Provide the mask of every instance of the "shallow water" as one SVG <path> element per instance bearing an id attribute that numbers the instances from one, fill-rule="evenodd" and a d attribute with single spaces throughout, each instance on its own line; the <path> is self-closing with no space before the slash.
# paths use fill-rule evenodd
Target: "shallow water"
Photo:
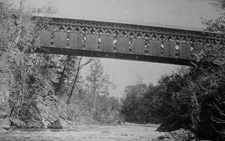
<path id="1" fill-rule="evenodd" d="M 151 141 L 152 139 L 166 133 L 155 132 L 157 126 L 153 125 L 148 126 L 144 125 L 128 124 L 129 125 L 119 126 L 76 126 L 78 127 L 72 129 L 52 130 L 47 129 L 39 130 L 24 130 L 6 131 L 0 132 L 0 141 L 119 141 Z"/>

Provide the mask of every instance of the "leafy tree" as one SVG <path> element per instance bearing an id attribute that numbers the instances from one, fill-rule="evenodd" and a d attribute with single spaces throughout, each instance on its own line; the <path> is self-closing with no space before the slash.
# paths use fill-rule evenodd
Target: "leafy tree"
<path id="1" fill-rule="evenodd" d="M 192 85 L 192 90 L 194 94 L 193 103 L 196 107 L 192 109 L 192 115 L 193 127 L 196 132 L 200 137 L 215 140 L 225 140 L 225 135 L 224 131 L 225 127 L 224 123 L 225 119 L 224 114 L 225 113 L 224 106 L 224 84 L 225 86 L 224 80 L 224 76 L 225 54 L 224 45 L 205 45 L 205 47 L 200 55 L 199 53 L 200 59 L 197 65 L 193 70 L 192 73 L 196 78 Z M 207 25 L 207 30 L 213 32 L 219 33 L 220 34 L 224 34 L 224 15 L 223 15 L 217 19 L 213 20 L 204 20 L 203 23 Z M 225 0 L 220 0 L 220 5 L 224 10 L 224 6 Z"/>
<path id="2" fill-rule="evenodd" d="M 95 59 L 91 65 L 90 66 L 90 73 L 86 76 L 87 83 L 86 85 L 92 95 L 95 102 L 94 103 L 94 108 L 96 104 L 96 97 L 100 95 L 108 95 L 108 93 L 109 85 L 111 84 L 107 75 L 104 75 L 103 67 L 99 59 Z"/>
<path id="3" fill-rule="evenodd" d="M 144 121 L 145 116 L 144 113 L 146 107 L 143 106 L 142 102 L 144 94 L 146 93 L 148 89 L 147 85 L 143 84 L 136 84 L 138 85 L 131 86 L 127 86 L 125 89 L 125 98 L 123 98 L 122 103 L 121 112 L 124 116 L 126 121 L 131 122 L 140 122 Z"/>
<path id="4" fill-rule="evenodd" d="M 86 82 L 86 86 L 89 92 L 90 99 L 91 101 L 89 102 L 93 113 L 94 119 L 101 122 L 105 117 L 108 110 L 107 111 L 107 103 L 105 103 L 103 99 L 107 100 L 105 101 L 110 101 L 108 100 L 109 92 L 109 87 L 114 86 L 109 80 L 109 79 L 108 75 L 105 75 L 103 69 L 103 67 L 99 59 L 95 59 L 90 66 L 90 71 L 86 78 L 87 84 Z M 106 104 L 105 106 L 102 105 Z"/>
<path id="5" fill-rule="evenodd" d="M 9 104 L 11 109 L 10 112 L 11 121 L 18 121 L 17 126 L 21 126 L 23 122 L 18 122 L 21 121 L 26 121 L 27 127 L 30 126 L 30 122 L 33 115 L 28 114 L 32 108 L 37 109 L 37 102 L 40 97 L 49 95 L 50 94 L 55 94 L 51 84 L 54 80 L 54 73 L 51 73 L 51 70 L 45 67 L 48 62 L 43 56 L 42 54 L 38 54 L 34 53 L 34 50 L 39 47 L 39 41 L 38 39 L 41 32 L 44 28 L 49 19 L 45 18 L 41 19 L 32 17 L 32 13 L 24 7 L 23 1 L 20 1 L 20 5 L 19 8 L 13 6 L 8 3 L 8 1 L 0 1 L 0 22 L 1 20 L 0 29 L 1 61 L 1 75 L 5 78 L 7 87 L 6 87 L 9 94 Z M 38 117 L 37 126 L 42 127 L 41 119 L 37 110 L 35 116 Z M 30 118 L 29 122 L 26 120 Z"/>
<path id="6" fill-rule="evenodd" d="M 92 57 L 85 60 L 81 57 L 49 54 L 43 54 L 35 53 L 35 51 L 39 46 L 39 38 L 40 34 L 48 25 L 49 18 L 34 18 L 31 11 L 25 8 L 22 0 L 19 8 L 10 5 L 7 1 L 1 1 L 0 4 L 0 62 L 1 92 L 7 97 L 9 108 L 8 113 L 12 124 L 18 127 L 37 128 L 41 128 L 44 126 L 42 120 L 44 119 L 50 123 L 61 117 L 67 120 L 83 121 L 84 119 L 96 121 L 102 123 L 110 124 L 115 122 L 120 119 L 118 109 L 120 108 L 118 100 L 112 97 L 109 97 L 109 87 L 114 86 L 109 80 L 108 76 L 104 74 L 102 65 L 97 58 L 91 65 L 90 73 L 87 77 L 87 87 L 84 86 L 84 80 L 80 74 L 81 70 L 90 63 L 93 61 Z M 52 8 L 48 9 L 48 8 L 38 12 L 52 12 Z M 0 110 L 5 109 L 0 106 Z"/>
<path id="7" fill-rule="evenodd" d="M 213 5 L 215 5 L 215 6 L 220 8 L 220 9 L 224 10 L 225 6 L 225 1 L 223 0 L 211 0 Z"/>
<path id="8" fill-rule="evenodd" d="M 192 130 L 199 138 L 215 140 L 225 140 L 225 111 L 224 107 L 225 99 L 224 95 L 225 83 L 225 52 L 224 45 L 209 45 L 205 44 L 204 48 L 194 55 L 198 58 L 196 63 L 193 63 L 194 66 L 190 68 L 182 70 L 181 72 L 175 73 L 169 76 L 163 76 L 159 81 L 157 86 L 151 86 L 142 98 L 132 93 L 132 90 L 128 92 L 122 104 L 122 112 L 128 121 L 138 122 L 137 117 L 143 114 L 147 115 L 147 122 L 152 122 L 152 119 L 159 119 L 163 123 L 158 130 L 170 131 L 182 128 Z M 207 25 L 207 30 L 215 33 L 224 34 L 225 25 L 224 15 L 215 20 L 204 20 L 203 23 Z M 224 0 L 219 1 L 224 9 Z M 140 111 L 136 116 L 134 111 Z M 142 110 L 138 110 L 141 105 Z M 132 116 L 132 120 L 127 117 Z M 143 117 L 142 120 L 146 120 Z"/>
<path id="9" fill-rule="evenodd" d="M 193 103 L 197 107 L 193 107 L 192 115 L 193 119 L 193 127 L 198 135 L 205 138 L 217 140 L 224 140 L 225 136 L 224 132 L 225 126 L 222 121 L 225 121 L 224 112 L 224 85 L 225 85 L 224 80 L 224 53 L 224 46 L 205 46 L 204 53 L 200 61 L 197 68 L 196 67 L 193 73 L 196 77 L 197 76 L 194 82 L 191 89 L 194 95 L 195 102 Z"/>

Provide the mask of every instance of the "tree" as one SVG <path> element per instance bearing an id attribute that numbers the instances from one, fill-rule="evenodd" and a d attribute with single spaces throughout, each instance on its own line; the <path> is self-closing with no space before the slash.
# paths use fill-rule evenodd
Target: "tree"
<path id="1" fill-rule="evenodd" d="M 216 6 L 217 7 L 218 7 L 223 10 L 225 7 L 225 0 L 212 0 L 212 4 Z"/>
<path id="2" fill-rule="evenodd" d="M 74 120 L 81 119 L 79 120 L 88 119 L 93 120 L 94 114 L 101 118 L 98 121 L 105 123 L 112 123 L 118 116 L 118 109 L 119 105 L 118 100 L 110 97 L 108 90 L 113 84 L 109 81 L 108 76 L 103 73 L 103 68 L 99 60 L 95 60 L 91 66 L 90 73 L 87 77 L 87 87 L 84 86 L 84 80 L 80 74 L 81 70 L 86 66 L 93 61 L 93 58 L 88 58 L 86 61 L 83 57 L 35 53 L 35 50 L 40 47 L 39 42 L 40 33 L 48 28 L 48 22 L 52 19 L 43 17 L 41 18 L 33 17 L 32 12 L 36 12 L 36 10 L 31 11 L 25 8 L 24 5 L 23 0 L 20 1 L 20 7 L 14 7 L 5 0 L 0 2 L 0 57 L 0 89 L 1 87 L 0 94 L 4 93 L 8 101 L 4 106 L 0 105 L 0 110 L 7 111 L 12 125 L 19 127 L 34 128 L 41 128 L 44 126 L 42 119 L 50 123 L 61 117 L 65 119 Z M 46 11 L 51 13 L 55 9 L 49 8 L 45 8 L 42 10 L 38 8 L 37 12 L 45 13 Z M 94 96 L 94 104 L 92 99 Z"/>
<path id="3" fill-rule="evenodd" d="M 195 80 L 192 84 L 192 90 L 195 94 L 194 103 L 197 108 L 193 108 L 192 114 L 193 120 L 193 126 L 196 132 L 200 137 L 215 140 L 225 140 L 225 134 L 224 132 L 225 128 L 225 116 L 224 101 L 225 103 L 224 91 L 225 81 L 224 83 L 225 75 L 225 52 L 224 45 L 206 45 L 202 52 L 200 56 L 199 54 L 200 59 L 195 69 L 191 73 L 197 76 Z M 217 19 L 213 20 L 204 20 L 203 23 L 207 25 L 207 30 L 211 32 L 219 33 L 220 34 L 224 34 L 225 30 L 224 31 L 225 23 L 224 15 L 223 15 Z M 220 7 L 224 10 L 225 0 L 218 0 Z"/>
<path id="4" fill-rule="evenodd" d="M 67 102 L 69 105 L 70 101 L 70 100 L 73 94 L 74 89 L 78 81 L 80 72 L 83 67 L 84 67 L 93 61 L 93 58 L 89 58 L 86 62 L 82 64 L 81 62 L 83 58 L 84 57 L 79 57 L 81 58 L 78 58 L 77 66 L 76 70 L 74 74 L 74 78 L 71 90 L 68 96 Z"/>
<path id="5" fill-rule="evenodd" d="M 103 119 L 102 115 L 104 115 L 103 112 L 102 106 L 101 106 L 103 103 L 102 99 L 108 99 L 109 93 L 109 88 L 110 86 L 114 86 L 109 80 L 109 79 L 108 75 L 105 75 L 103 71 L 103 67 L 99 59 L 95 59 L 90 66 L 90 70 L 88 76 L 87 74 L 86 81 L 87 81 L 86 86 L 88 90 L 89 91 L 92 108 L 92 110 L 94 118 L 98 120 L 98 121 L 102 121 L 100 120 Z"/>
<path id="6" fill-rule="evenodd" d="M 38 19 L 40 18 L 33 18 L 31 11 L 27 10 L 24 6 L 23 0 L 21 0 L 19 8 L 13 6 L 8 3 L 8 1 L 0 1 L 0 22 L 1 20 L 0 29 L 1 62 L 0 63 L 1 67 L 0 74 L 4 77 L 7 90 L 9 93 L 10 116 L 12 120 L 10 121 L 18 121 L 16 126 L 21 126 L 22 122 L 20 121 L 26 122 L 26 126 L 30 127 L 33 121 L 31 116 L 36 116 L 38 120 L 36 125 L 39 127 L 43 126 L 40 115 L 37 108 L 37 102 L 40 97 L 49 95 L 50 94 L 54 94 L 54 90 L 51 85 L 54 80 L 54 75 L 50 69 L 46 68 L 48 62 L 42 54 L 38 54 L 34 53 L 34 50 L 39 47 L 39 40 L 40 33 L 45 29 L 43 28 L 47 26 L 48 18 Z M 32 108 L 36 113 L 30 113 Z"/>
<path id="7" fill-rule="evenodd" d="M 145 110 L 146 107 L 143 106 L 143 99 L 144 95 L 148 90 L 148 88 L 146 84 L 140 84 L 140 83 L 133 86 L 127 86 L 125 89 L 125 98 L 123 98 L 122 103 L 121 112 L 124 116 L 126 121 L 131 122 L 135 122 L 142 123 L 146 121 Z"/>
<path id="8" fill-rule="evenodd" d="M 95 59 L 91 65 L 90 66 L 90 71 L 89 69 L 90 73 L 89 73 L 86 78 L 87 82 L 86 87 L 87 85 L 87 87 L 90 91 L 90 93 L 92 93 L 94 100 L 95 98 L 94 102 L 95 101 L 97 96 L 102 94 L 103 95 L 108 95 L 108 93 L 109 85 L 112 84 L 109 80 L 109 77 L 106 75 L 104 75 L 103 68 L 103 67 L 99 59 Z"/>

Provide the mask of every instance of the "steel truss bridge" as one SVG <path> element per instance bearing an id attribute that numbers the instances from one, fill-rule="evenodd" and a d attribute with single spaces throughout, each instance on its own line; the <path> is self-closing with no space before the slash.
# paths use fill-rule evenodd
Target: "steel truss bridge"
<path id="1" fill-rule="evenodd" d="M 183 65 L 190 65 L 190 62 L 196 60 L 194 54 L 198 52 L 202 48 L 207 45 L 225 45 L 224 35 L 204 31 L 200 31 L 163 27 L 159 27 L 139 25 L 119 23 L 95 21 L 73 19 L 53 18 L 48 24 L 47 30 L 42 32 L 40 38 L 40 42 L 41 48 L 37 51 L 48 53 L 68 55 L 86 56 L 91 57 L 112 58 L 143 61 L 172 64 Z"/>

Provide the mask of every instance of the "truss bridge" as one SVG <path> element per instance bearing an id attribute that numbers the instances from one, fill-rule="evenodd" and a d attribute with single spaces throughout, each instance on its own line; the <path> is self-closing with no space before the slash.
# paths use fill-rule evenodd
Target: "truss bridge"
<path id="1" fill-rule="evenodd" d="M 41 47 L 37 52 L 43 52 L 57 54 L 83 56 L 92 57 L 111 58 L 143 61 L 172 64 L 183 65 L 190 65 L 190 61 L 195 61 L 195 54 L 205 46 L 208 45 L 225 45 L 224 35 L 220 34 L 212 33 L 204 31 L 191 30 L 187 29 L 180 29 L 165 27 L 160 27 L 150 26 L 119 23 L 96 21 L 81 20 L 75 19 L 53 18 L 48 24 L 47 30 L 42 32 L 40 38 L 40 43 Z"/>

